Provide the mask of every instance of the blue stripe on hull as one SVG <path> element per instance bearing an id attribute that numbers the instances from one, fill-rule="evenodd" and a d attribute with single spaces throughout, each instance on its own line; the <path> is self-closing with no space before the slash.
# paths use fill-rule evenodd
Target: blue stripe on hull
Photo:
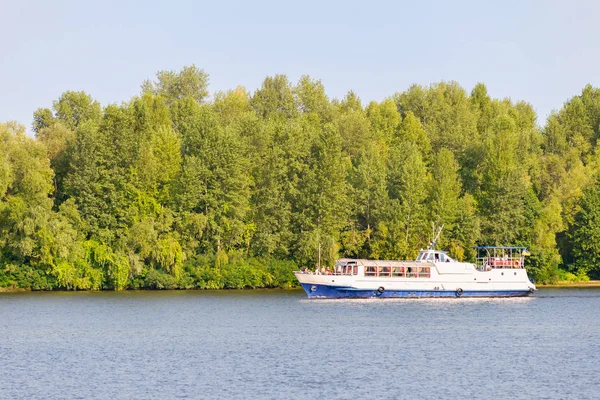
<path id="1" fill-rule="evenodd" d="M 309 298 L 325 298 L 329 299 L 340 298 L 421 298 L 454 297 L 523 297 L 532 294 L 528 291 L 516 290 L 492 291 L 464 291 L 459 295 L 456 291 L 444 290 L 385 290 L 381 293 L 376 290 L 378 289 L 370 290 L 355 289 L 350 287 L 339 287 L 324 285 L 301 283 Z"/>

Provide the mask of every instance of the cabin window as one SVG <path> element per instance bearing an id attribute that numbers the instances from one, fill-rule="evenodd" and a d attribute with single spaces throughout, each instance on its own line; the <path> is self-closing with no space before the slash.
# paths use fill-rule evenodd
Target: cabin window
<path id="1" fill-rule="evenodd" d="M 434 253 L 429 253 L 427 259 L 427 261 L 433 261 L 434 259 Z"/>
<path id="2" fill-rule="evenodd" d="M 380 266 L 376 269 L 378 269 L 378 276 L 381 277 L 389 277 L 390 275 L 390 267 L 384 266 Z"/>
<path id="3" fill-rule="evenodd" d="M 377 270 L 375 266 L 366 266 L 365 269 L 365 276 L 377 276 Z"/>
<path id="4" fill-rule="evenodd" d="M 404 267 L 396 266 L 397 267 L 392 267 L 392 276 L 395 277 L 400 277 L 404 276 Z"/>
<path id="5" fill-rule="evenodd" d="M 419 272 L 418 277 L 425 278 L 429 278 L 430 276 L 430 267 L 419 267 Z"/>
<path id="6" fill-rule="evenodd" d="M 420 261 L 422 259 L 423 255 L 423 253 L 419 253 L 418 257 L 417 257 L 416 261 Z"/>
<path id="7" fill-rule="evenodd" d="M 446 260 L 446 255 L 443 253 L 441 253 L 440 256 L 440 260 L 441 262 L 445 262 Z"/>
<path id="8" fill-rule="evenodd" d="M 355 262 L 352 262 L 348 264 L 347 274 L 350 275 L 354 274 L 355 275 L 359 274 L 358 273 L 358 267 Z"/>

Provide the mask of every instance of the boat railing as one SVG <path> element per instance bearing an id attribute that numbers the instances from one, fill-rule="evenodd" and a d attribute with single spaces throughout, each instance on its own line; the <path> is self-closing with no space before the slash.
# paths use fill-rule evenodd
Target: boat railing
<path id="1" fill-rule="evenodd" d="M 524 257 L 530 254 L 525 247 L 511 246 L 480 246 L 475 247 L 477 254 L 476 261 L 477 269 L 481 271 L 488 271 L 494 269 L 520 269 L 524 268 Z"/>
<path id="2" fill-rule="evenodd" d="M 477 266 L 479 270 L 504 269 L 517 269 L 524 268 L 524 261 L 522 257 L 481 257 L 477 259 Z"/>

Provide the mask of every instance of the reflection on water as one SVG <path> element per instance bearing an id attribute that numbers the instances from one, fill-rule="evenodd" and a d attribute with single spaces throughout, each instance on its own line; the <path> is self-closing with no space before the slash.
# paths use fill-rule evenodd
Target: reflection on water
<path id="1" fill-rule="evenodd" d="M 26 293 L 0 294 L 0 352 L 3 362 L 0 370 L 1 398 L 13 399 L 48 398 L 257 398 L 261 399 L 352 398 L 490 398 L 531 399 L 598 398 L 597 376 L 600 371 L 599 317 L 600 289 L 542 289 L 530 298 L 498 298 L 307 300 L 303 291 L 137 292 L 115 293 Z"/>

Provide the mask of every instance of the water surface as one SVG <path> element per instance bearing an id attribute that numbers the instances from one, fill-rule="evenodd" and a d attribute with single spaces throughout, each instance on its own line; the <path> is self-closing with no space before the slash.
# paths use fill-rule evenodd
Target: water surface
<path id="1" fill-rule="evenodd" d="M 36 399 L 59 398 L 90 399 L 250 398 L 263 399 L 443 398 L 568 399 L 600 399 L 600 316 L 600 289 L 542 289 L 532 298 L 492 299 L 427 299 L 307 300 L 303 291 L 195 291 L 99 293 L 0 293 L 0 397 L 10 399 Z"/>

